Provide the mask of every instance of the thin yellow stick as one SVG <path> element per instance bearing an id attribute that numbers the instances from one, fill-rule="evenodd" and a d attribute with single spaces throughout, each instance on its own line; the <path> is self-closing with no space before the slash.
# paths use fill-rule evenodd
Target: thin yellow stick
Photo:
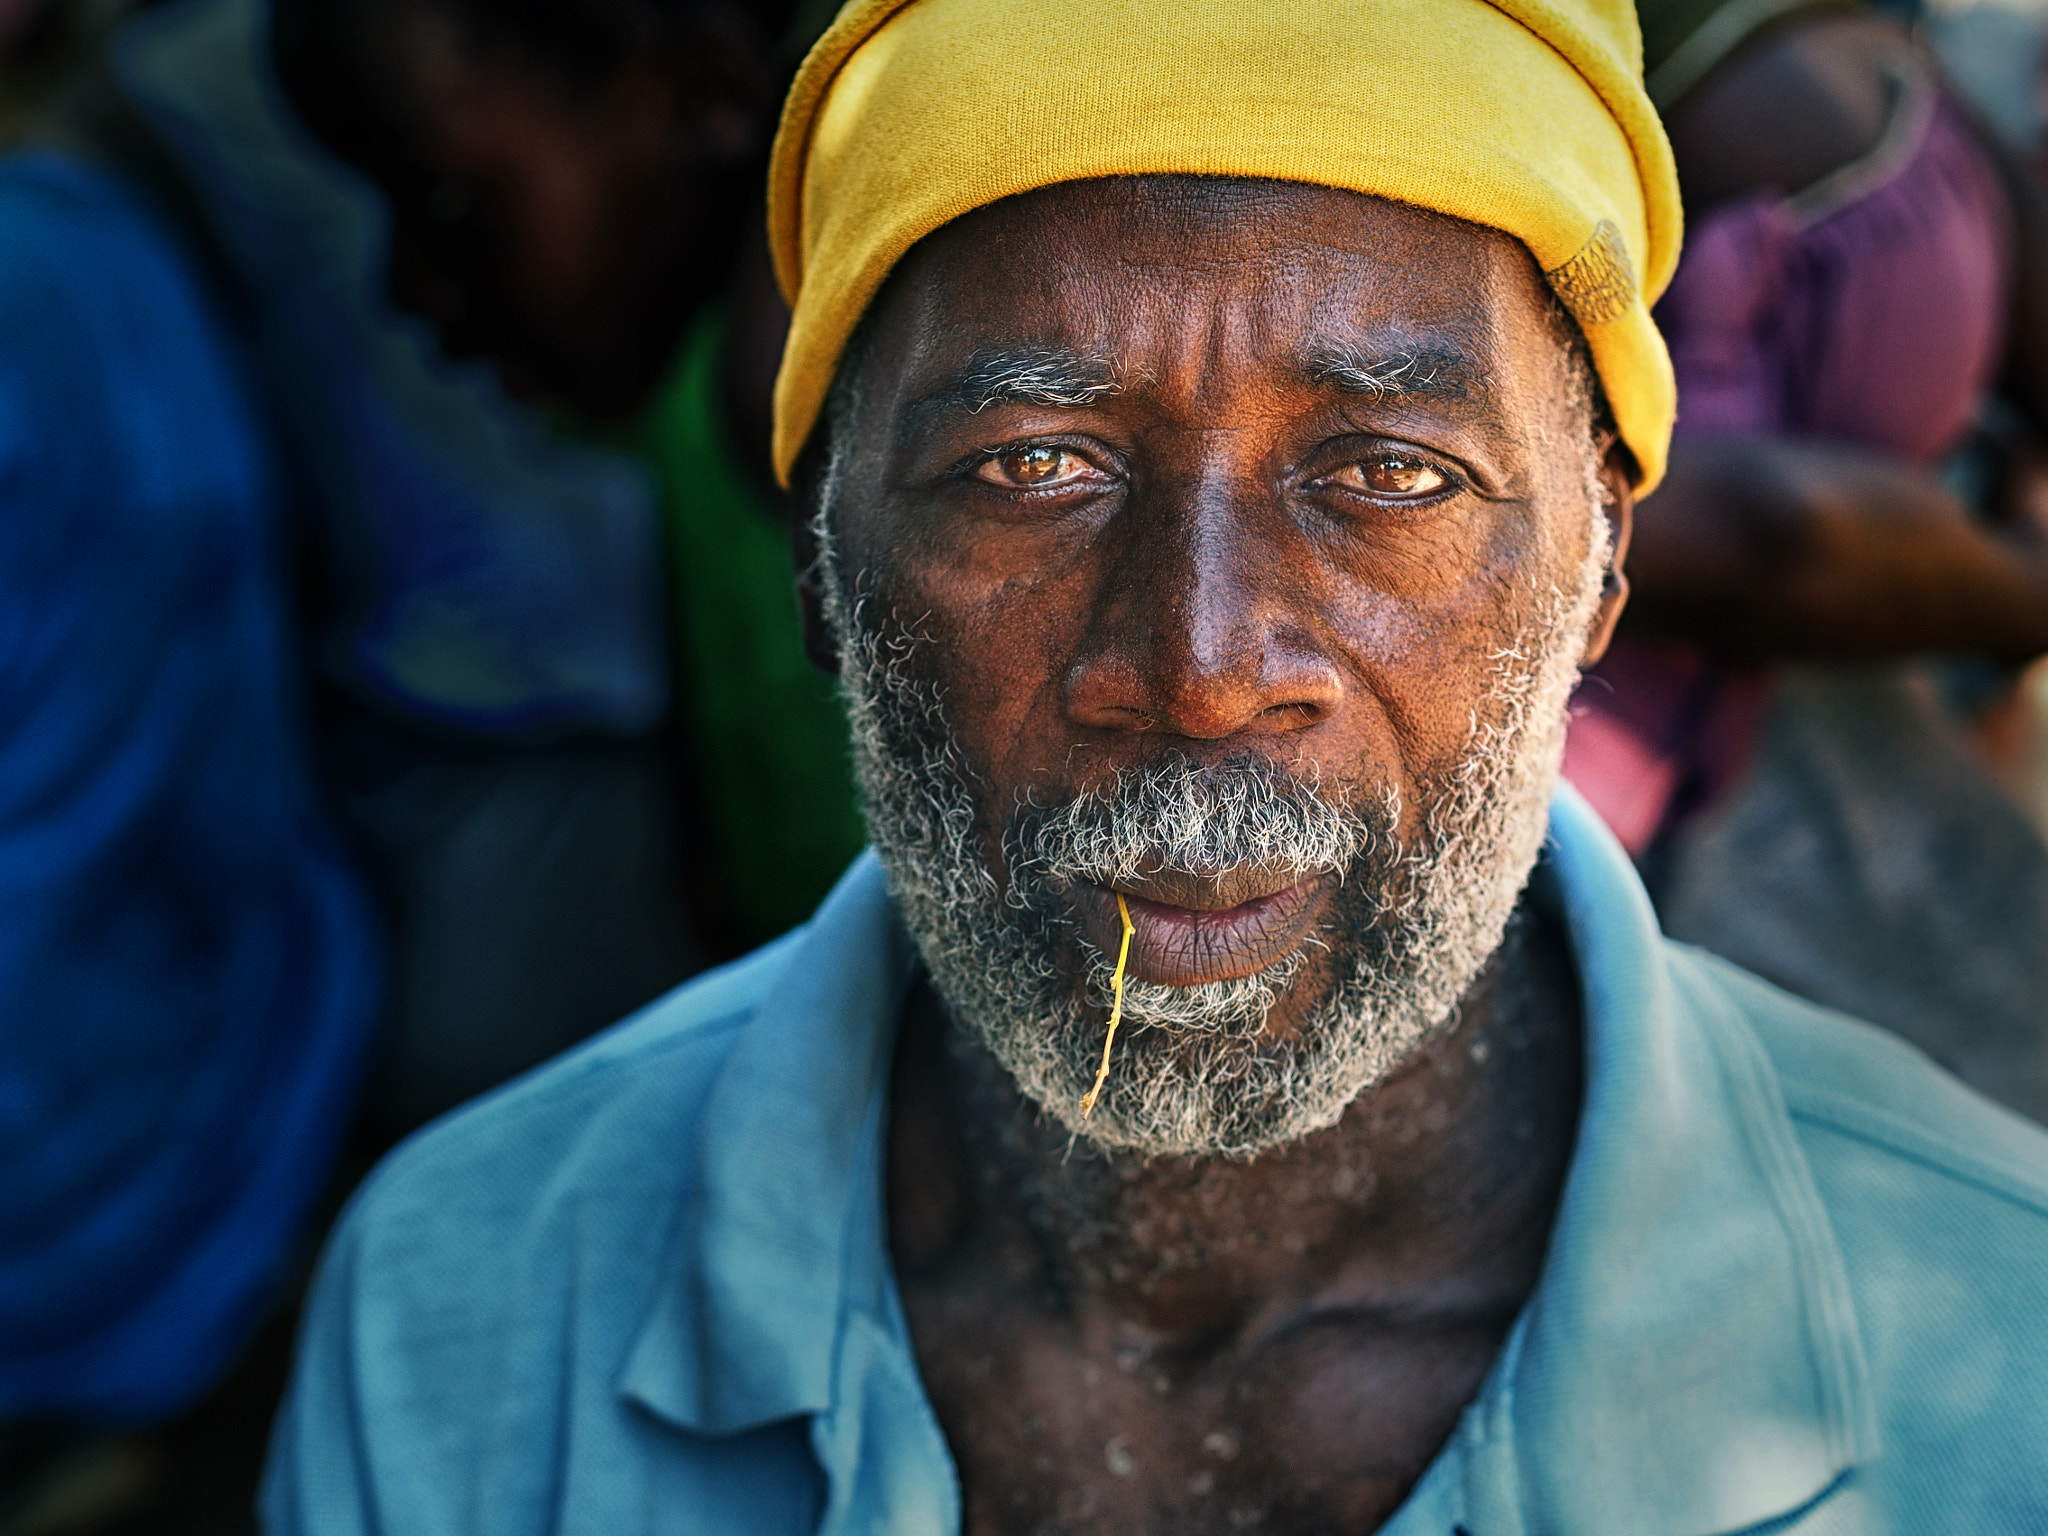
<path id="1" fill-rule="evenodd" d="M 1093 1085 L 1080 1102 L 1081 1117 L 1085 1120 L 1091 1115 L 1108 1077 L 1113 1044 L 1121 1016 L 1126 965 L 1130 941 L 1134 930 L 1123 893 L 1116 894 L 1122 928 L 1120 948 L 1112 980 L 1113 1004 L 1099 1069 Z"/>

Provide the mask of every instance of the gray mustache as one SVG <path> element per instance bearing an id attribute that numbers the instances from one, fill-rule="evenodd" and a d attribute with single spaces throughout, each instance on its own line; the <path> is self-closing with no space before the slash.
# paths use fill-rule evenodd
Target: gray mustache
<path id="1" fill-rule="evenodd" d="M 1246 868 L 1298 877 L 1345 870 L 1393 838 L 1395 807 L 1390 797 L 1365 798 L 1335 792 L 1260 755 L 1242 754 L 1209 764 L 1172 751 L 1135 769 L 1122 770 L 1107 790 L 1080 793 L 1050 806 L 1027 802 L 1010 815 L 1004 834 L 1005 863 L 1015 876 L 1034 877 L 1055 888 L 1084 881 L 1107 885 L 1164 872 L 1207 878 Z"/>

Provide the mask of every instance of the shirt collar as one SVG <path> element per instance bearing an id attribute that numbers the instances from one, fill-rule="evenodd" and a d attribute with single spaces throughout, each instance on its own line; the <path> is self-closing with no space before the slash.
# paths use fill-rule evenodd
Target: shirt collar
<path id="1" fill-rule="evenodd" d="M 1578 966 L 1586 1025 L 1587 1093 L 1572 1163 L 1540 1284 L 1456 1441 L 1466 1460 L 1467 1525 L 1475 1534 L 1570 1530 L 1576 1536 L 1737 1531 L 1805 1505 L 1878 1448 L 1875 1412 L 1849 1287 L 1829 1223 L 1762 1048 L 1704 962 L 1668 945 L 1628 857 L 1576 791 L 1560 787 L 1537 893 L 1562 911 Z"/>
<path id="2" fill-rule="evenodd" d="M 671 1252 L 659 1297 L 629 1360 L 621 1388 L 663 1418 L 700 1433 L 727 1434 L 832 1407 L 835 1347 L 849 1288 L 848 1262 L 879 1274 L 887 1254 L 849 1254 L 850 1233 L 875 1229 L 853 1219 L 858 1191 L 876 1184 L 880 1121 L 896 1027 L 916 957 L 891 902 L 881 866 L 871 851 L 858 860 L 787 949 L 787 959 L 754 1008 L 708 1099 L 696 1135 L 696 1174 L 677 1252 Z"/>
<path id="3" fill-rule="evenodd" d="M 1578 962 L 1588 1032 L 1586 1101 L 1567 1185 L 1539 1286 L 1447 1452 L 1462 1461 L 1466 1523 L 1475 1536 L 1566 1530 L 1581 1536 L 1735 1532 L 1809 1503 L 1877 1449 L 1874 1406 L 1843 1263 L 1766 1057 L 1725 996 L 1666 944 L 1633 866 L 1584 802 L 1567 785 L 1557 792 L 1538 893 L 1561 911 Z M 621 1387 L 661 1418 L 713 1435 L 834 1408 L 836 1352 L 849 1309 L 875 1310 L 869 1281 L 886 1273 L 886 1234 L 861 1203 L 876 1203 L 889 1052 L 915 958 L 872 853 L 856 864 L 799 938 L 746 1025 L 702 1117 L 694 1203 Z"/>

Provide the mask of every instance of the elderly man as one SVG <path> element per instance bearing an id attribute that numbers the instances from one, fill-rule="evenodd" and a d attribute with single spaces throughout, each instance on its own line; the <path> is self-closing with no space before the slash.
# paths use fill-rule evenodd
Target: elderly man
<path id="1" fill-rule="evenodd" d="M 1295 1531 L 1420 1534 L 2023 1531 L 2048 1523 L 2048 1143 L 1895 1043 L 1662 940 L 1625 856 L 1557 777 L 1566 694 L 1615 621 L 1631 496 L 1658 476 L 1672 415 L 1668 367 L 1643 305 L 1674 264 L 1677 202 L 1668 152 L 1636 77 L 1631 13 L 1610 0 L 1351 0 L 1291 9 L 1224 0 L 861 0 L 813 51 L 787 109 L 771 187 L 771 224 L 795 319 L 779 389 L 778 458 L 814 491 L 820 544 L 807 584 L 815 648 L 838 659 L 875 843 L 808 926 L 412 1145 L 370 1186 L 329 1253 L 266 1492 L 272 1531 L 283 1533 Z"/>

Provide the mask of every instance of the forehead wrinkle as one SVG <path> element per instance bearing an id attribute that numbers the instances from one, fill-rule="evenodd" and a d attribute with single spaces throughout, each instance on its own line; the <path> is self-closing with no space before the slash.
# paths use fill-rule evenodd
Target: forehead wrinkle
<path id="1" fill-rule="evenodd" d="M 1200 408 L 1232 371 L 1216 368 L 1232 333 L 1251 340 L 1254 369 L 1270 383 L 1281 381 L 1366 402 L 1452 404 L 1491 418 L 1507 403 L 1500 398 L 1498 315 L 1484 293 L 1468 292 L 1453 298 L 1445 315 L 1442 294 L 1426 295 L 1431 322 L 1418 330 L 1385 310 L 1402 308 L 1405 265 L 1297 234 L 1257 261 L 1223 261 L 1200 247 L 1167 253 L 1125 249 L 1110 263 L 1119 279 L 1111 292 L 1075 295 L 1066 280 L 1030 307 L 1074 311 L 1066 319 L 1082 333 L 1014 341 L 979 347 L 926 392 L 899 409 L 898 430 L 915 434 L 939 428 L 937 418 L 971 417 L 1003 403 L 1078 411 L 1142 388 Z M 1311 249 L 1367 268 L 1337 275 L 1337 308 L 1381 311 L 1380 321 L 1334 337 L 1314 313 L 1333 299 L 1293 257 Z M 1483 260 L 1473 287 L 1485 288 Z M 1133 356 L 1122 349 L 1135 340 L 1141 349 Z"/>
<path id="2" fill-rule="evenodd" d="M 1141 382 L 1204 399 L 1235 370 L 1218 366 L 1236 356 L 1267 378 L 1362 397 L 1482 403 L 1499 382 L 1486 361 L 1496 353 L 1492 307 L 1468 298 L 1443 315 L 1441 302 L 1430 304 L 1429 322 L 1448 321 L 1450 335 L 1437 323 L 1411 324 L 1419 316 L 1401 316 L 1401 272 L 1310 272 L 1288 257 L 1305 248 L 1336 253 L 1355 263 L 1362 258 L 1341 246 L 1297 240 L 1251 261 L 1120 261 L 1123 290 L 1112 302 L 1117 329 L 1127 338 L 1143 337 L 1143 351 L 1123 363 L 1125 385 Z M 1325 316 L 1332 306 L 1382 312 L 1351 336 L 1330 334 Z"/>

